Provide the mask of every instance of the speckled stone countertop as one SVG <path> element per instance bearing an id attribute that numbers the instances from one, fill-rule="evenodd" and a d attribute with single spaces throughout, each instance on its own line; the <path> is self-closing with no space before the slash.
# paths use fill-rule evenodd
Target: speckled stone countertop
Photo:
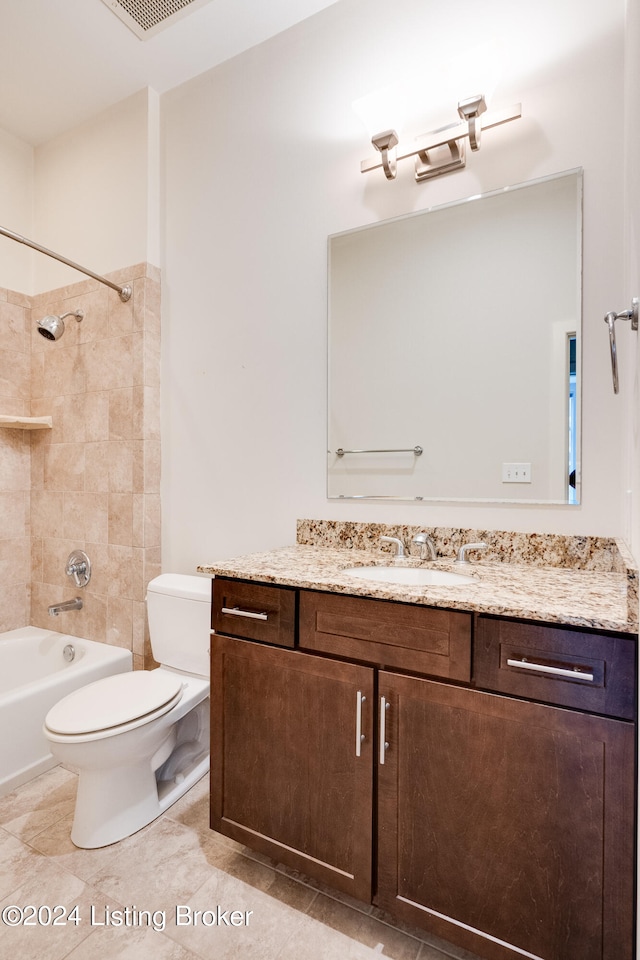
<path id="1" fill-rule="evenodd" d="M 454 555 L 429 563 L 410 557 L 397 561 L 384 549 L 362 549 L 352 546 L 324 546 L 320 537 L 320 544 L 299 542 L 293 546 L 198 566 L 201 573 L 331 592 L 556 623 L 631 633 L 638 632 L 637 603 L 637 570 L 624 545 L 614 541 L 605 541 L 610 554 L 609 560 L 598 559 L 586 565 L 549 565 L 542 562 L 506 562 L 494 558 L 496 551 L 489 549 L 463 568 L 453 563 Z M 390 582 L 369 581 L 343 572 L 349 567 L 372 564 L 423 567 L 461 573 L 472 577 L 473 582 L 448 585 L 411 586 Z M 485 536 L 464 536 L 462 542 L 491 538 L 484 532 Z M 591 554 L 598 553 L 592 545 Z"/>

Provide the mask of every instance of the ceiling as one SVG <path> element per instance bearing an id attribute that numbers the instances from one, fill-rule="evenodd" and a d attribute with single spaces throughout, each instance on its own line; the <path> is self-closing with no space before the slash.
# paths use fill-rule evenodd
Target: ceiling
<path id="1" fill-rule="evenodd" d="M 36 147 L 122 99 L 149 85 L 160 94 L 261 42 L 338 1 L 327 0 L 212 0 L 178 19 L 149 39 L 141 40 L 100 0 L 0 0 L 0 129 Z"/>

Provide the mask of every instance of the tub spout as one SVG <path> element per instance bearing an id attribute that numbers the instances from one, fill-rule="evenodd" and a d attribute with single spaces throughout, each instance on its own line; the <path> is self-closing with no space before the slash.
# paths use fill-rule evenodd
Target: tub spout
<path id="1" fill-rule="evenodd" d="M 52 605 L 48 607 L 48 612 L 50 616 L 56 616 L 60 613 L 72 610 L 81 610 L 83 607 L 83 603 L 82 598 L 76 597 L 74 599 L 57 604 Z"/>

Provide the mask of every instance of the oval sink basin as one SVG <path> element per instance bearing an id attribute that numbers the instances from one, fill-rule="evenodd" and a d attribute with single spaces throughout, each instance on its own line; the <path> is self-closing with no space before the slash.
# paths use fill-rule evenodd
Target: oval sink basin
<path id="1" fill-rule="evenodd" d="M 377 565 L 346 568 L 342 572 L 348 575 L 373 581 L 395 583 L 409 585 L 434 585 L 447 586 L 459 585 L 477 582 L 475 578 L 461 574 L 446 571 L 411 567 L 398 567 Z"/>

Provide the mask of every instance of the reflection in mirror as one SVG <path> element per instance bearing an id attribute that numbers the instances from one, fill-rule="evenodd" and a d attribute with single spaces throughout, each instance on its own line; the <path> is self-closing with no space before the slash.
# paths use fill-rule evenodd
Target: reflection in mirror
<path id="1" fill-rule="evenodd" d="M 580 374 L 582 173 L 573 171 L 329 237 L 329 333 L 328 496 L 578 504 L 580 476 Z"/>

